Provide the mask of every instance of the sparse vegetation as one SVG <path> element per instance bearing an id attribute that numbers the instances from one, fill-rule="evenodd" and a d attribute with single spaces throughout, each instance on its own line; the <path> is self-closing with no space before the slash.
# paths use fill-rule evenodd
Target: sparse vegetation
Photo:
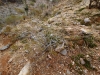
<path id="1" fill-rule="evenodd" d="M 31 11 L 29 15 L 33 15 L 39 17 L 41 15 L 42 11 L 38 9 L 30 9 Z"/>
<path id="2" fill-rule="evenodd" d="M 22 43 L 27 43 L 27 39 L 22 39 Z"/>
<path id="3" fill-rule="evenodd" d="M 100 51 L 99 53 L 100 47 L 99 48 L 100 42 L 100 17 L 99 10 L 95 9 L 88 9 L 87 5 L 88 1 L 89 0 L 82 1 L 84 0 L 23 0 L 23 4 L 15 3 L 11 3 L 7 2 L 7 4 L 0 6 L 0 69 L 0 74 L 5 75 L 20 75 L 21 72 L 25 72 L 29 72 L 28 75 L 57 75 L 85 75 L 92 74 L 99 75 L 99 66 L 98 66 L 100 62 Z M 27 62 L 28 62 L 29 67 L 26 68 Z M 10 46 L 6 49 L 4 48 L 8 46 L 8 45 Z M 27 70 L 23 71 L 22 71 L 23 69 L 24 68 Z M 20 72 L 21 67 L 22 69 Z M 25 13 L 26 10 L 26 15 Z"/>
<path id="4" fill-rule="evenodd" d="M 76 66 L 80 68 L 74 70 L 80 74 L 81 75 L 85 73 L 83 71 L 84 67 L 89 70 L 97 71 L 97 69 L 92 67 L 91 62 L 88 60 L 86 58 L 84 54 L 79 54 L 71 57 L 73 61 L 74 61 Z M 82 58 L 84 60 L 85 64 L 81 64 L 80 61 L 81 63 L 80 58 Z M 71 67 L 76 68 L 73 66 L 73 65 L 69 67 Z"/>
<path id="5" fill-rule="evenodd" d="M 88 47 L 91 48 L 93 48 L 97 46 L 94 42 L 94 37 L 91 35 L 87 35 L 83 37 L 83 39 Z"/>

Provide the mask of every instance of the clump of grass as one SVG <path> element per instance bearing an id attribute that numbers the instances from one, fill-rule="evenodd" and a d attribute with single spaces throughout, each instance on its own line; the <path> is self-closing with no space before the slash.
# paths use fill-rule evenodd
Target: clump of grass
<path id="1" fill-rule="evenodd" d="M 29 44 L 25 44 L 25 50 L 27 50 L 31 47 L 30 46 Z"/>
<path id="2" fill-rule="evenodd" d="M 75 63 L 76 66 L 80 68 L 77 68 L 77 70 L 74 66 L 70 66 L 74 69 L 75 69 L 76 72 L 81 75 L 84 73 L 82 69 L 83 69 L 81 64 L 80 63 L 80 58 L 84 58 L 84 55 L 83 54 L 79 54 L 75 56 L 72 56 L 71 58 Z"/>
<path id="3" fill-rule="evenodd" d="M 15 8 L 15 11 L 20 14 L 24 14 L 26 12 L 24 10 L 19 8 Z"/>
<path id="4" fill-rule="evenodd" d="M 67 40 L 73 41 L 77 41 L 82 39 L 82 37 L 80 36 L 69 36 L 71 37 Z"/>
<path id="5" fill-rule="evenodd" d="M 80 12 L 86 8 L 79 8 L 81 9 L 77 10 L 79 12 Z"/>
<path id="6" fill-rule="evenodd" d="M 94 43 L 94 37 L 91 35 L 87 35 L 83 37 L 83 39 L 85 42 L 85 43 L 88 47 L 89 48 L 93 48 L 98 46 Z"/>
<path id="7" fill-rule="evenodd" d="M 42 10 L 47 6 L 45 4 L 41 4 L 40 7 Z"/>
<path id="8" fill-rule="evenodd" d="M 27 43 L 27 39 L 24 39 L 20 42 L 24 43 Z"/>
<path id="9" fill-rule="evenodd" d="M 41 15 L 42 11 L 38 9 L 31 9 L 30 14 L 30 15 L 39 16 Z"/>
<path id="10" fill-rule="evenodd" d="M 52 16 L 54 16 L 62 13 L 60 12 L 62 11 L 56 10 L 52 12 Z"/>
<path id="11" fill-rule="evenodd" d="M 47 31 L 45 35 L 47 43 L 47 44 L 54 43 L 58 43 L 59 42 L 59 38 L 55 35 L 52 33 L 48 31 L 48 33 Z"/>
<path id="12" fill-rule="evenodd" d="M 75 56 L 72 56 L 71 59 L 74 60 L 75 63 L 78 67 L 80 64 L 80 58 L 84 58 L 84 54 L 79 54 Z"/>
<path id="13" fill-rule="evenodd" d="M 15 24 L 20 21 L 23 20 L 23 16 L 11 15 L 9 15 L 5 20 L 6 23 L 9 24 Z"/>
<path id="14" fill-rule="evenodd" d="M 73 4 L 74 3 L 77 4 L 83 1 L 81 0 L 74 0 Z"/>
<path id="15" fill-rule="evenodd" d="M 12 51 L 17 51 L 18 50 L 18 46 L 14 45 L 11 46 Z"/>
<path id="16" fill-rule="evenodd" d="M 86 59 L 84 59 L 85 63 L 83 66 L 88 69 L 91 70 L 96 70 L 96 68 L 93 68 L 91 65 L 90 61 L 89 61 Z"/>
<path id="17" fill-rule="evenodd" d="M 85 16 L 89 17 L 93 14 L 90 12 L 83 12 L 85 13 L 81 13 L 81 15 L 85 15 Z"/>
<path id="18" fill-rule="evenodd" d="M 96 14 L 91 17 L 97 17 L 95 16 L 100 17 L 100 14 Z"/>
<path id="19" fill-rule="evenodd" d="M 84 67 L 89 70 L 96 71 L 97 71 L 97 69 L 92 67 L 90 61 L 87 60 L 84 54 L 77 54 L 79 55 L 72 56 L 71 59 L 75 62 L 75 66 L 74 66 L 70 66 L 74 69 L 75 69 L 75 71 L 80 74 L 82 75 L 84 72 L 83 71 Z M 81 64 L 80 62 L 80 58 L 82 58 L 84 60 L 85 64 Z M 76 66 L 80 68 L 76 69 L 75 68 L 75 67 Z"/>

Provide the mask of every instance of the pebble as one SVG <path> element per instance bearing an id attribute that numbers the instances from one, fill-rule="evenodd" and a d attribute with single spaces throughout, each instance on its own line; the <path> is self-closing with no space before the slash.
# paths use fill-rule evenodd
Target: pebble
<path id="1" fill-rule="evenodd" d="M 96 48 L 97 51 L 99 48 Z"/>
<path id="2" fill-rule="evenodd" d="M 7 62 L 10 63 L 13 61 L 13 58 L 12 58 Z"/>
<path id="3" fill-rule="evenodd" d="M 85 18 L 84 21 L 85 23 L 89 23 L 91 20 L 89 18 Z"/>
<path id="4" fill-rule="evenodd" d="M 65 56 L 67 55 L 67 50 L 65 49 L 60 52 L 60 53 Z"/>
<path id="5" fill-rule="evenodd" d="M 76 64 L 74 63 L 76 62 L 72 61 L 72 65 Z"/>
<path id="6" fill-rule="evenodd" d="M 51 59 L 53 58 L 49 55 L 46 56 L 50 59 Z"/>
<path id="7" fill-rule="evenodd" d="M 86 69 L 85 69 L 84 72 L 86 75 L 88 70 Z"/>
<path id="8" fill-rule="evenodd" d="M 29 51 L 27 50 L 25 50 L 25 53 L 29 53 Z"/>
<path id="9" fill-rule="evenodd" d="M 85 63 L 86 62 L 82 59 L 84 58 L 80 58 L 80 61 L 83 66 Z"/>
<path id="10" fill-rule="evenodd" d="M 90 55 L 86 55 L 87 59 L 89 56 Z"/>
<path id="11" fill-rule="evenodd" d="M 71 73 L 68 69 L 67 71 L 67 75 L 70 75 Z"/>

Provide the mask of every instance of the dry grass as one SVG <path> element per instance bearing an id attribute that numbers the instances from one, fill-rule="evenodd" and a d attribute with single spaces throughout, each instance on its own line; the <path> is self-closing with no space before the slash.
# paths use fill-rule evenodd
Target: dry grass
<path id="1" fill-rule="evenodd" d="M 24 9 L 16 8 L 15 7 L 15 11 L 20 14 L 24 14 L 25 13 Z"/>
<path id="2" fill-rule="evenodd" d="M 16 24 L 16 23 L 21 21 L 22 19 L 23 21 L 23 16 L 11 15 L 9 16 L 5 19 L 6 24 Z"/>

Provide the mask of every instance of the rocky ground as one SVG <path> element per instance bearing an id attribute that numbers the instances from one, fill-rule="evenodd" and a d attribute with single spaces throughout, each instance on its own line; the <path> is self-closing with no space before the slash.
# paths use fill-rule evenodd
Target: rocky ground
<path id="1" fill-rule="evenodd" d="M 71 1 L 67 0 L 64 0 L 59 3 L 53 7 L 50 16 L 45 15 L 44 17 L 40 18 L 35 17 L 33 18 L 28 18 L 24 20 L 20 23 L 16 25 L 8 25 L 2 28 L 0 32 L 0 75 L 100 75 L 100 26 L 100 11 L 96 8 L 88 9 L 88 1 L 85 0 L 81 2 L 77 2 L 72 0 Z M 43 20 L 40 19 L 45 19 Z"/>

